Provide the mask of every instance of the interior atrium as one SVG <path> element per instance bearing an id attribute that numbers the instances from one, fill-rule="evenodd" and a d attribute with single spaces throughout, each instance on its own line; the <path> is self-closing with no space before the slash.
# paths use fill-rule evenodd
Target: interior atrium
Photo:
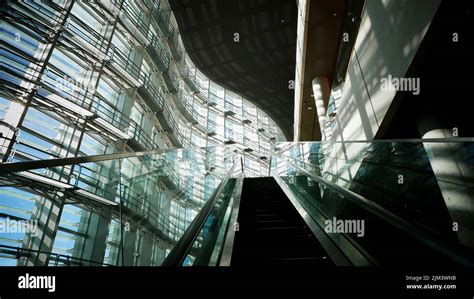
<path id="1" fill-rule="evenodd" d="M 416 264 L 474 265 L 474 146 L 472 122 L 461 86 L 473 84 L 473 74 L 459 78 L 457 68 L 473 62 L 474 49 L 466 50 L 467 33 L 457 27 L 452 15 L 471 20 L 471 5 L 438 0 L 403 1 L 399 0 L 269 0 L 197 1 L 183 0 L 7 1 L 1 5 L 0 150 L 0 266 L 252 266 L 275 264 L 318 265 L 326 267 Z M 442 55 L 435 49 L 445 38 L 451 42 Z M 449 71 L 436 72 L 440 66 Z"/>

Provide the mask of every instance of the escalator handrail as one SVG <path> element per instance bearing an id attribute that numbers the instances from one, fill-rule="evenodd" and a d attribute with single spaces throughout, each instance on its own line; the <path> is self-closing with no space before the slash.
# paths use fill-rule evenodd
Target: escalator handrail
<path id="1" fill-rule="evenodd" d="M 474 142 L 474 138 L 470 137 L 449 137 L 445 138 L 422 138 L 400 139 L 389 139 L 367 140 L 325 140 L 314 142 L 316 141 L 308 141 L 293 143 L 295 142 L 282 142 L 274 148 L 274 154 L 277 155 L 282 153 L 289 149 L 297 144 L 331 144 L 333 145 L 338 144 L 342 145 L 347 144 L 374 144 L 397 143 L 404 142 L 423 145 L 426 143 L 459 143 Z"/>
<path id="2" fill-rule="evenodd" d="M 194 242 L 197 238 L 209 215 L 213 209 L 225 187 L 228 181 L 233 174 L 237 166 L 241 162 L 235 161 L 233 165 L 215 190 L 196 216 L 189 226 L 168 255 L 163 262 L 162 266 L 178 267 L 182 265 L 190 250 Z"/>
<path id="3" fill-rule="evenodd" d="M 274 155 L 275 158 L 286 161 L 295 167 L 298 171 L 335 191 L 344 197 L 347 198 L 371 213 L 397 227 L 402 229 L 409 234 L 421 240 L 422 242 L 438 251 L 456 261 L 466 265 L 474 265 L 473 261 L 464 257 L 460 254 L 445 244 L 427 235 L 410 223 L 363 196 L 327 180 L 317 175 L 313 174 L 302 168 L 292 161 L 291 157 L 276 155 Z"/>
<path id="4" fill-rule="evenodd" d="M 238 218 L 240 207 L 241 198 L 242 192 L 242 188 L 245 176 L 243 170 L 243 165 L 242 167 L 242 171 L 235 184 L 233 194 L 234 199 L 231 210 L 231 214 L 227 223 L 227 229 L 225 233 L 224 241 L 220 253 L 218 266 L 230 266 L 231 264 L 232 253 L 234 248 L 234 242 L 235 238 L 236 230 L 234 225 L 238 223 Z"/>

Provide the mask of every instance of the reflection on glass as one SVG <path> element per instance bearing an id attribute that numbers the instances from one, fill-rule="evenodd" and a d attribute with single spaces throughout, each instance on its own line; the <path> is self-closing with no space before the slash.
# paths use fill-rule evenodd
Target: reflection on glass
<path id="1" fill-rule="evenodd" d="M 341 234 L 332 235 L 336 243 L 349 242 L 354 246 L 371 252 L 364 253 L 382 263 L 397 263 L 392 254 L 379 250 L 381 246 L 391 246 L 402 252 L 406 251 L 406 257 L 413 254 L 414 240 L 397 231 L 393 226 L 370 213 L 357 202 L 335 190 L 330 185 L 314 180 L 312 176 L 317 177 L 351 191 L 367 200 L 371 206 L 378 207 L 409 223 L 413 230 L 419 230 L 423 235 L 437 240 L 462 255 L 473 256 L 472 249 L 474 248 L 472 230 L 468 228 L 474 223 L 474 209 L 472 203 L 474 196 L 472 165 L 474 143 L 458 141 L 424 142 L 405 142 L 374 141 L 364 142 L 278 143 L 279 148 L 272 165 L 272 170 L 301 200 L 303 205 L 323 228 L 327 221 L 335 218 L 351 220 L 366 219 L 366 235 L 362 238 Z M 430 256 L 430 251 L 420 251 L 420 255 Z M 453 230 L 454 223 L 460 230 Z M 418 262 L 423 262 L 423 258 L 418 257 Z"/>
<path id="2" fill-rule="evenodd" d="M 0 181 L 24 183 L 28 181 L 31 188 L 47 189 L 47 194 L 32 201 L 29 197 L 31 193 L 25 192 L 23 198 L 20 189 L 0 186 L 0 214 L 14 216 L 13 210 L 19 210 L 16 220 L 32 220 L 38 222 L 38 231 L 34 233 L 27 232 L 20 234 L 0 233 L 0 265 L 16 264 L 21 265 L 61 265 L 69 258 L 69 265 L 133 265 L 137 266 L 160 265 L 234 164 L 234 148 L 230 146 L 221 147 L 171 150 L 156 154 L 47 168 L 4 175 Z M 228 197 L 223 197 L 214 208 L 218 210 L 229 201 Z M 198 238 L 195 246 L 199 248 L 208 240 L 206 236 Z M 215 227 L 213 212 L 205 229 Z M 16 203 L 19 199 L 23 202 L 25 210 L 21 213 Z M 229 185 L 223 194 L 228 194 L 233 187 Z M 47 239 L 54 240 L 48 247 Z"/>

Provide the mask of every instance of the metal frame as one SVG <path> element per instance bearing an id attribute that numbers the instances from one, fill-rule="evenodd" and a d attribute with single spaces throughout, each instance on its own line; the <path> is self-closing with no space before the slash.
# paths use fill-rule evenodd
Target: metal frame
<path id="1" fill-rule="evenodd" d="M 45 251 L 28 249 L 24 248 L 5 245 L 0 245 L 0 253 L 7 255 L 15 256 L 16 259 L 19 259 L 23 257 L 30 257 L 33 255 L 44 254 L 48 255 L 48 260 L 51 261 L 51 260 L 55 262 L 54 266 L 58 266 L 58 263 L 61 262 L 68 266 L 84 266 L 84 264 L 88 264 L 94 266 L 104 266 L 113 267 L 114 265 L 109 264 L 95 261 L 87 259 L 73 257 L 69 255 L 67 255 L 50 252 Z"/>
<path id="2" fill-rule="evenodd" d="M 107 161 L 115 159 L 119 159 L 137 157 L 141 157 L 149 155 L 155 155 L 168 152 L 178 150 L 175 148 L 170 149 L 164 149 L 149 151 L 133 152 L 129 152 L 113 154 L 96 155 L 76 157 L 60 158 L 55 159 L 39 160 L 18 162 L 8 163 L 0 163 L 0 174 L 6 174 L 14 172 L 33 170 L 37 169 L 54 167 L 79 164 L 84 163 Z"/>

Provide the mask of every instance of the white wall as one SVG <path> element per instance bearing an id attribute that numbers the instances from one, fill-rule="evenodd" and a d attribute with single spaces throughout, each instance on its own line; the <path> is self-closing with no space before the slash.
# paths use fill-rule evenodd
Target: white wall
<path id="1" fill-rule="evenodd" d="M 348 68 L 341 100 L 336 119 L 336 125 L 332 139 L 339 141 L 372 140 L 379 129 L 395 95 L 396 91 L 381 91 L 380 79 L 390 76 L 400 78 L 405 75 L 409 67 L 439 5 L 441 0 L 367 0 L 362 17 L 360 28 Z M 347 160 L 351 160 L 364 153 L 366 148 L 364 143 L 341 143 L 334 145 L 330 155 L 338 159 L 325 165 L 325 169 L 336 167 L 332 164 L 337 162 L 340 170 L 340 164 L 345 164 Z M 344 171 L 343 177 L 350 180 L 356 173 L 360 164 L 354 161 L 350 168 Z M 424 82 L 420 82 L 422 91 Z"/>
<path id="2" fill-rule="evenodd" d="M 308 0 L 298 0 L 297 3 L 298 8 L 297 29 L 296 56 L 296 63 L 294 89 L 295 87 L 294 120 L 294 125 L 293 129 L 294 133 L 294 141 L 298 141 L 301 129 L 301 120 L 303 97 L 304 84 L 303 75 L 305 70 L 306 46 L 307 39 L 309 7 L 310 1 Z"/>
<path id="3" fill-rule="evenodd" d="M 389 76 L 401 78 L 405 75 L 440 3 L 440 0 L 367 0 L 357 38 L 349 65 L 337 118 L 336 133 L 333 138 L 340 140 L 370 140 L 374 138 L 395 95 L 395 91 L 380 91 L 380 79 Z M 356 52 L 360 63 L 360 68 L 356 56 Z"/>

